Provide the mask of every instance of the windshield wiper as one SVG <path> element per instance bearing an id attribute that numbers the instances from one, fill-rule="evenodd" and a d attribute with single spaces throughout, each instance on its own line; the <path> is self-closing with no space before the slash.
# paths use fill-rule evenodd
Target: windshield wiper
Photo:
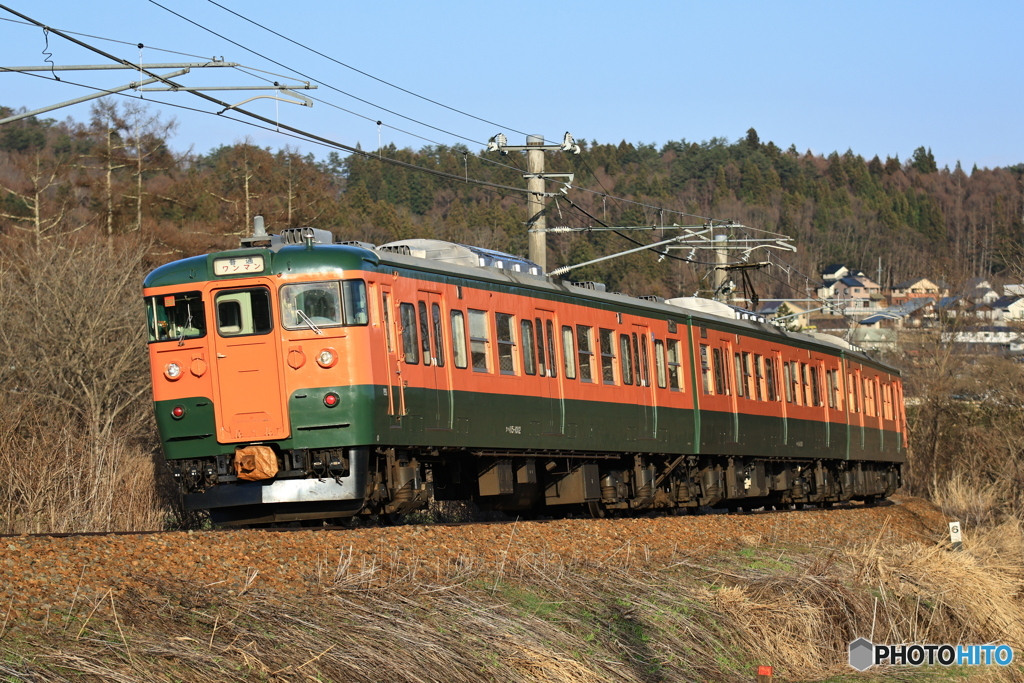
<path id="1" fill-rule="evenodd" d="M 323 331 L 317 327 L 307 315 L 300 309 L 296 309 L 295 313 L 298 317 L 318 335 L 324 335 Z"/>

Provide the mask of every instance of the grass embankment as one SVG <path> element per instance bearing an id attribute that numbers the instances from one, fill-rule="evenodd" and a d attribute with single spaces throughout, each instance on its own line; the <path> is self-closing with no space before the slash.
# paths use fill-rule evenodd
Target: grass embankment
<path id="1" fill-rule="evenodd" d="M 372 563 L 355 563 L 348 556 L 325 558 L 315 573 L 297 579 L 294 593 L 260 592 L 254 576 L 244 591 L 163 581 L 151 591 L 79 597 L 69 610 L 50 612 L 34 631 L 10 630 L 0 616 L 0 679 L 42 681 L 536 681 L 573 683 L 591 681 L 753 681 L 757 664 L 773 664 L 777 680 L 1024 680 L 1024 669 L 918 669 L 906 667 L 855 674 L 846 664 L 847 642 L 864 635 L 875 642 L 968 643 L 1003 642 L 1024 655 L 1021 588 L 1024 581 L 1024 531 L 1019 522 L 1006 522 L 970 536 L 966 552 L 952 552 L 942 545 L 882 541 L 837 550 L 765 544 L 752 537 L 747 547 L 696 560 L 690 557 L 657 568 L 625 553 L 603 559 L 567 561 L 553 554 L 524 555 L 497 567 L 466 559 L 443 575 L 384 551 Z"/>

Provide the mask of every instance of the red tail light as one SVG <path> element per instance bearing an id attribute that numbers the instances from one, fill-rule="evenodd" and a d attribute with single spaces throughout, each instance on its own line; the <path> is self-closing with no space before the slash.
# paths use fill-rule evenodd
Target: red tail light
<path id="1" fill-rule="evenodd" d="M 324 404 L 328 407 L 334 407 L 339 404 L 340 399 L 339 394 L 332 392 L 326 394 L 323 400 Z"/>
<path id="2" fill-rule="evenodd" d="M 183 406 L 178 405 L 173 408 L 171 412 L 172 416 L 177 419 L 181 419 L 185 414 L 185 410 Z"/>

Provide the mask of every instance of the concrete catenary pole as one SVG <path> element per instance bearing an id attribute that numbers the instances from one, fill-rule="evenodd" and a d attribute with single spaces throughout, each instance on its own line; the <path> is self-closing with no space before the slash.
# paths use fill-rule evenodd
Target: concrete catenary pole
<path id="1" fill-rule="evenodd" d="M 528 197 L 528 230 L 529 259 L 540 266 L 542 272 L 547 272 L 546 257 L 546 216 L 544 212 L 545 206 L 545 180 L 543 176 L 545 165 L 544 139 L 542 135 L 527 135 L 527 148 L 534 147 L 538 149 L 527 149 L 527 172 L 530 176 L 527 181 Z"/>

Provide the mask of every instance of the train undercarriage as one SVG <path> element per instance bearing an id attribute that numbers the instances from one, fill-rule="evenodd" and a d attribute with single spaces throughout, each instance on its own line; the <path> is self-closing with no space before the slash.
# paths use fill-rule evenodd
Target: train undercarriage
<path id="1" fill-rule="evenodd" d="M 259 481 L 239 481 L 232 455 L 172 462 L 172 472 L 185 493 L 185 508 L 209 510 L 214 524 L 232 526 L 344 518 L 360 515 L 394 516 L 426 509 L 432 501 L 472 501 L 481 511 L 500 511 L 523 518 L 581 513 L 598 517 L 631 515 L 653 510 L 681 512 L 710 508 L 734 510 L 808 505 L 827 506 L 853 500 L 870 502 L 890 496 L 901 484 L 900 463 L 820 459 L 816 460 L 708 455 L 608 454 L 544 452 L 501 452 L 459 449 L 402 448 L 340 448 L 315 451 L 299 450 L 275 454 L 280 467 L 274 477 Z"/>

